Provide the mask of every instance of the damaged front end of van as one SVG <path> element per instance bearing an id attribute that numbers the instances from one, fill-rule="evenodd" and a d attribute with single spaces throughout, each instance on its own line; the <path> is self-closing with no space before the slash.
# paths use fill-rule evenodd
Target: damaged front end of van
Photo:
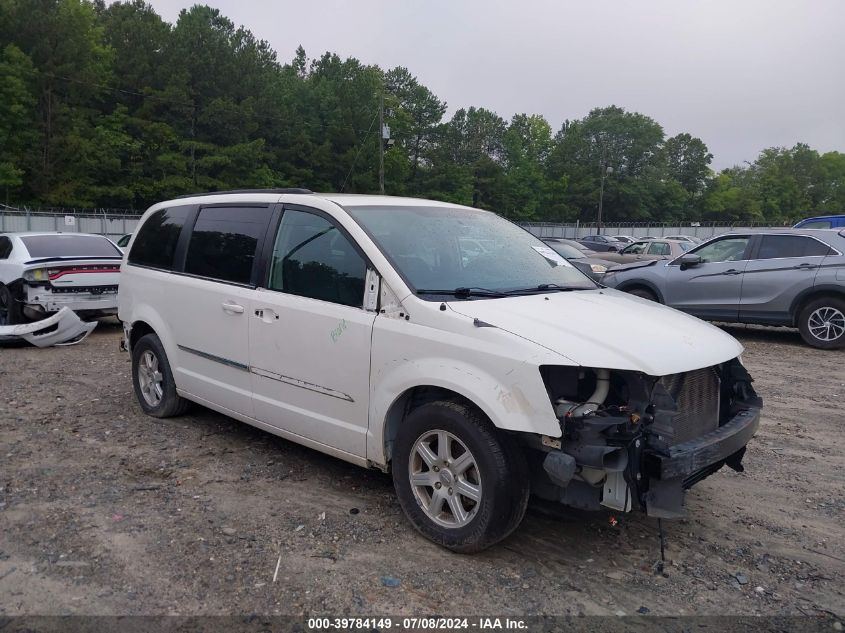
<path id="1" fill-rule="evenodd" d="M 758 428 L 762 403 L 752 387 L 752 379 L 739 357 L 720 364 L 666 376 L 652 376 L 639 372 L 563 366 L 541 366 L 540 372 L 561 427 L 561 437 L 543 436 L 535 449 L 544 452 L 542 459 L 532 461 L 532 491 L 538 496 L 583 509 L 597 510 L 603 507 L 622 511 L 641 510 L 658 519 L 684 517 L 684 492 L 725 465 L 741 473 L 746 446 Z"/>

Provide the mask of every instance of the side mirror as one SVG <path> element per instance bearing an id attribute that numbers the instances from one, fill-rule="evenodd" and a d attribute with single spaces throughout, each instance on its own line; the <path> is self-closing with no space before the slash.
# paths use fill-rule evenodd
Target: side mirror
<path id="1" fill-rule="evenodd" d="M 703 263 L 702 259 L 698 254 L 689 253 L 681 256 L 678 260 L 681 270 L 684 270 L 688 268 L 694 267 Z"/>

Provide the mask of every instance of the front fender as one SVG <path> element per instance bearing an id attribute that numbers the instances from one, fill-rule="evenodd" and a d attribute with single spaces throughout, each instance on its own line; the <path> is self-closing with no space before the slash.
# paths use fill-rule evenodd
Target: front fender
<path id="1" fill-rule="evenodd" d="M 417 356 L 402 352 L 402 341 L 397 338 L 392 344 L 386 340 L 374 348 L 371 376 L 371 391 L 367 448 L 368 459 L 379 464 L 386 464 L 385 445 L 385 429 L 390 408 L 410 390 L 419 387 L 435 387 L 450 390 L 472 402 L 500 429 L 559 437 L 561 429 L 539 371 L 539 366 L 549 360 L 545 351 L 533 352 L 523 359 L 516 359 L 498 354 L 494 351 L 464 348 L 460 359 L 456 358 L 455 348 L 435 340 L 428 341 L 429 353 Z M 392 350 L 383 358 L 376 350 Z"/>

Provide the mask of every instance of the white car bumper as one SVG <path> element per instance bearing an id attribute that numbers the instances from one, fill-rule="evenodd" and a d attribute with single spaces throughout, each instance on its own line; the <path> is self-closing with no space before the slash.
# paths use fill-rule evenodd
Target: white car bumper
<path id="1" fill-rule="evenodd" d="M 21 338 L 39 347 L 47 347 L 55 345 L 68 345 L 80 342 L 90 334 L 98 326 L 96 322 L 85 323 L 74 312 L 67 308 L 62 308 L 59 312 L 45 319 L 31 323 L 4 326 L 0 326 L 0 340 L 10 340 Z"/>
<path id="2" fill-rule="evenodd" d="M 85 292 L 54 292 L 43 287 L 28 287 L 25 303 L 30 306 L 40 308 L 46 312 L 56 312 L 65 307 L 75 312 L 80 311 L 95 311 L 110 314 L 117 314 L 117 291 L 107 291 L 100 294 Z"/>

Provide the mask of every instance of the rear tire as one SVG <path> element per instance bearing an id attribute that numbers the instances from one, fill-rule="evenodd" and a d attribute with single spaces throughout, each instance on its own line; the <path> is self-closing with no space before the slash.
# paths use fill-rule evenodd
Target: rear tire
<path id="1" fill-rule="evenodd" d="M 153 417 L 164 418 L 182 415 L 187 409 L 190 403 L 178 395 L 169 362 L 163 347 L 157 335 L 150 333 L 140 338 L 132 348 L 132 374 L 134 390 L 139 403 L 144 412 Z"/>
<path id="2" fill-rule="evenodd" d="M 445 400 L 425 404 L 411 412 L 401 425 L 396 438 L 392 466 L 393 479 L 400 505 L 415 528 L 430 540 L 455 552 L 474 553 L 485 549 L 504 539 L 517 528 L 525 513 L 530 491 L 528 472 L 524 456 L 515 442 L 499 433 L 482 413 L 465 402 Z"/>
<path id="3" fill-rule="evenodd" d="M 845 300 L 838 297 L 828 296 L 815 299 L 804 306 L 799 313 L 797 324 L 802 338 L 808 345 L 821 349 L 840 349 L 845 347 Z"/>
<path id="4" fill-rule="evenodd" d="M 640 287 L 636 287 L 629 290 L 624 291 L 635 296 L 655 302 L 659 302 L 658 298 L 654 292 L 645 288 Z"/>
<path id="5" fill-rule="evenodd" d="M 0 326 L 21 324 L 25 322 L 22 313 L 21 305 L 6 285 L 0 285 Z"/>

